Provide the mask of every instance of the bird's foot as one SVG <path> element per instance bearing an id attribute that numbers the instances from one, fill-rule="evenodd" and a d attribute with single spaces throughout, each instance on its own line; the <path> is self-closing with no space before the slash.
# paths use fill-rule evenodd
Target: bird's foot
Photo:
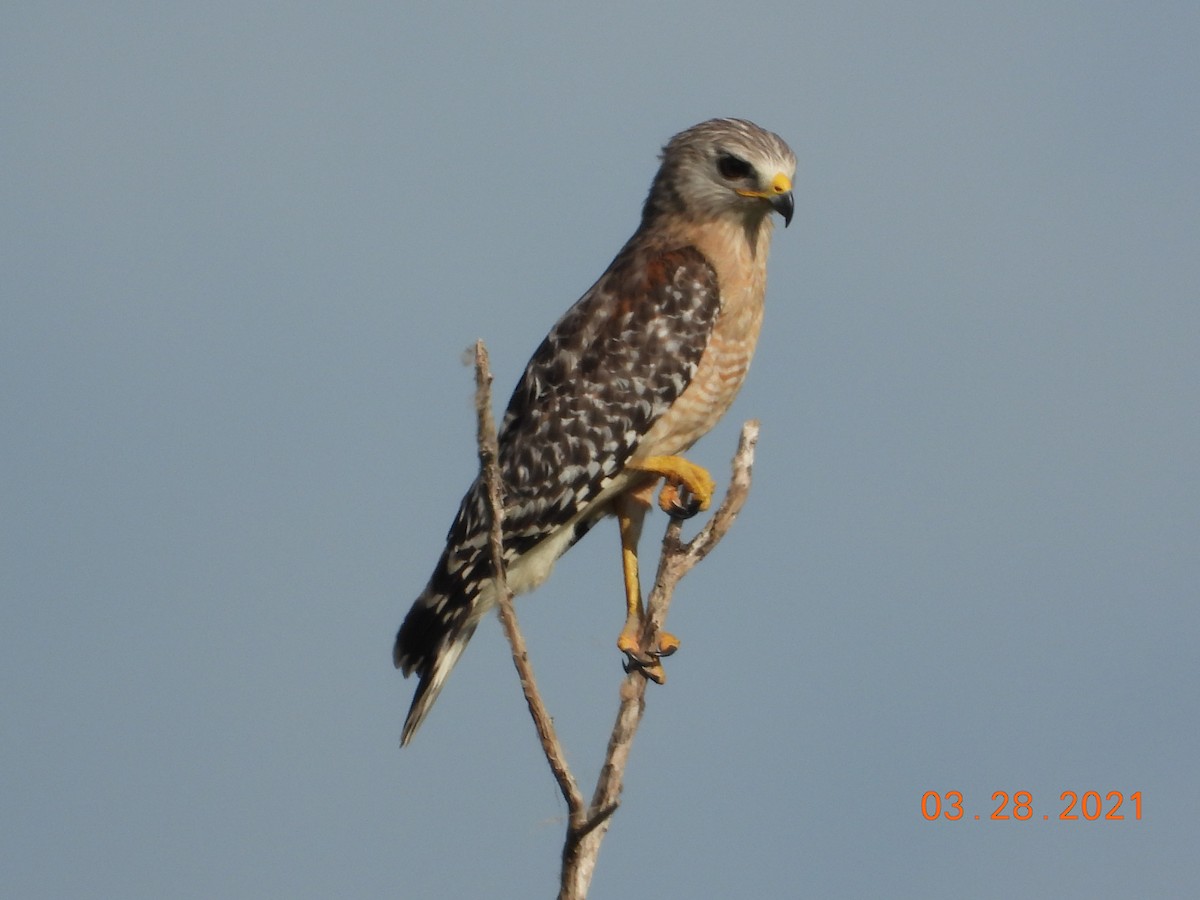
<path id="1" fill-rule="evenodd" d="M 632 467 L 661 476 L 665 482 L 659 497 L 659 507 L 674 518 L 689 518 L 709 508 L 716 486 L 714 479 L 706 470 L 679 456 L 652 456 L 633 464 Z"/>
<path id="2" fill-rule="evenodd" d="M 666 674 L 661 663 L 662 659 L 675 653 L 680 645 L 678 638 L 668 632 L 659 631 L 654 647 L 646 648 L 640 639 L 640 622 L 634 627 L 625 627 L 617 641 L 618 647 L 626 656 L 624 667 L 625 672 L 639 671 L 646 677 L 661 685 L 666 682 Z"/>

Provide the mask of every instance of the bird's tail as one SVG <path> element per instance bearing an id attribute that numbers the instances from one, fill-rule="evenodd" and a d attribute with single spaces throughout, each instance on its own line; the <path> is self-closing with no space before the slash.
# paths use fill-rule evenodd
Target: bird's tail
<path id="1" fill-rule="evenodd" d="M 406 677 L 415 671 L 419 680 L 402 732 L 401 747 L 408 744 L 436 700 L 447 678 L 475 631 L 479 619 L 469 619 L 466 607 L 446 602 L 446 597 L 431 593 L 427 589 L 411 608 L 397 634 L 393 652 L 393 663 Z"/>

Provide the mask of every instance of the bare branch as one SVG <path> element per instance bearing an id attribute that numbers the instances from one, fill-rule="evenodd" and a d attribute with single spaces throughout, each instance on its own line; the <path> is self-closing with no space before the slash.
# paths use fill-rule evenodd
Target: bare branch
<path id="1" fill-rule="evenodd" d="M 625 770 L 633 741 L 644 712 L 647 679 L 635 670 L 623 679 L 620 689 L 620 704 L 590 808 L 581 821 L 571 818 L 565 843 L 559 900 L 583 900 L 587 895 L 601 844 L 620 800 Z M 735 521 L 748 496 L 755 450 L 759 434 L 759 423 L 753 419 L 744 425 L 733 462 L 730 486 L 721 505 L 689 543 L 681 543 L 681 521 L 672 518 L 667 527 L 654 586 L 647 602 L 647 631 L 642 646 L 656 646 L 658 632 L 663 627 L 677 583 L 720 542 Z"/>
<path id="2" fill-rule="evenodd" d="M 511 647 L 513 661 L 545 755 L 568 807 L 568 826 L 564 844 L 559 900 L 586 900 L 602 841 L 620 801 L 625 771 L 633 741 L 645 710 L 646 676 L 635 670 L 626 675 L 620 686 L 618 711 L 590 805 L 586 806 L 535 682 L 524 638 L 516 619 L 503 558 L 503 509 L 497 438 L 491 403 L 491 375 L 487 351 L 481 340 L 475 345 L 477 444 L 492 517 L 489 542 L 501 622 Z M 682 543 L 680 521 L 672 518 L 667 527 L 653 588 L 647 601 L 645 646 L 655 646 L 678 582 L 719 543 L 734 522 L 748 495 L 759 426 L 757 420 L 745 423 L 733 462 L 731 484 L 720 506 L 690 542 Z"/>
<path id="3" fill-rule="evenodd" d="M 513 660 L 530 713 L 534 721 L 544 753 L 567 804 L 571 817 L 583 814 L 584 802 L 579 787 L 570 770 L 550 716 L 537 688 L 525 641 L 515 614 L 512 591 L 508 588 L 502 548 L 503 508 L 498 460 L 498 445 L 491 400 L 492 377 L 486 347 L 481 339 L 475 346 L 477 436 L 481 468 L 484 475 L 492 517 L 489 540 L 500 619 L 511 647 Z"/>

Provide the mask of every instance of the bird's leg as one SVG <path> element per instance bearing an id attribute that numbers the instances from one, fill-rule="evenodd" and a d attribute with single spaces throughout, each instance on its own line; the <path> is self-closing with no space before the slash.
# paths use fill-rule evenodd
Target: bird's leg
<path id="1" fill-rule="evenodd" d="M 620 529 L 622 558 L 627 608 L 627 618 L 617 641 L 618 648 L 628 657 L 627 671 L 637 667 L 644 675 L 662 685 L 666 678 L 660 659 L 675 652 L 679 645 L 678 639 L 663 630 L 659 632 L 656 648 L 648 650 L 643 647 L 643 634 L 645 615 L 641 595 L 637 553 L 637 547 L 645 514 L 649 506 L 653 488 L 653 482 L 620 496 L 614 501 Z"/>
<path id="2" fill-rule="evenodd" d="M 669 515 L 676 518 L 689 518 L 701 511 L 708 509 L 715 491 L 715 481 L 706 470 L 679 456 L 651 456 L 637 462 L 628 463 L 628 467 L 664 477 L 664 485 L 659 498 L 660 508 Z"/>

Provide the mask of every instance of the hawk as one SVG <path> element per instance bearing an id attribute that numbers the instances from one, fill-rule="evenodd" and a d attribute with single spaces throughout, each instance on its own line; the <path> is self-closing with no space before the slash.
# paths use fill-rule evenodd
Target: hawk
<path id="1" fill-rule="evenodd" d="M 546 580 L 556 560 L 607 515 L 618 517 L 627 615 L 616 644 L 633 665 L 658 682 L 664 678 L 659 660 L 680 645 L 676 637 L 662 632 L 655 647 L 641 646 L 642 607 L 636 547 L 654 486 L 664 481 L 658 504 L 671 515 L 686 517 L 708 507 L 716 487 L 710 474 L 680 456 L 711 428 L 730 406 L 746 375 L 761 326 L 773 211 L 791 223 L 795 155 L 779 136 L 742 119 L 712 119 L 681 132 L 666 143 L 636 231 L 593 286 L 557 322 L 530 359 L 508 405 L 498 436 L 504 512 L 502 540 L 508 583 L 515 593 L 531 590 Z M 400 739 L 405 746 L 422 723 L 481 619 L 497 603 L 488 540 L 490 514 L 482 475 L 465 494 L 432 577 L 410 609 L 395 639 L 393 661 L 406 677 L 415 672 L 419 681 Z"/>

